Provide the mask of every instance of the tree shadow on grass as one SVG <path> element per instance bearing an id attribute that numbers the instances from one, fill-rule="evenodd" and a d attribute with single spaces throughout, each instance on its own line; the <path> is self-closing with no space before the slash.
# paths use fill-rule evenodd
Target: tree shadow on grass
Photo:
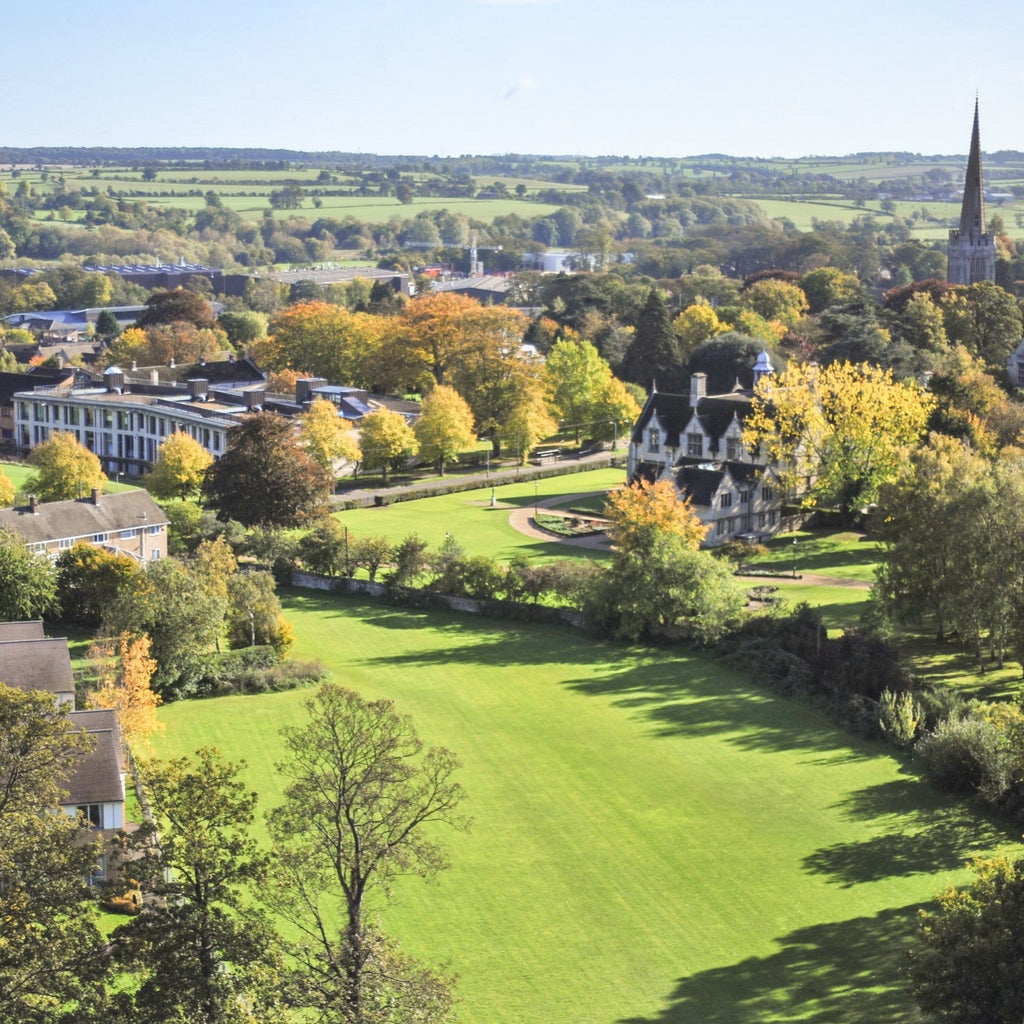
<path id="1" fill-rule="evenodd" d="M 902 956 L 913 936 L 918 906 L 908 906 L 846 921 L 825 923 L 796 930 L 778 940 L 778 951 L 768 956 L 747 959 L 737 964 L 708 970 L 680 979 L 665 1010 L 656 1016 L 626 1018 L 620 1024 L 776 1024 L 799 1021 L 803 1024 L 910 1024 L 921 1019 L 901 975 Z"/>
<path id="2" fill-rule="evenodd" d="M 490 620 L 434 610 L 399 608 L 348 596 L 304 591 L 289 593 L 289 604 L 340 623 L 356 614 L 365 622 L 382 629 L 413 632 L 420 629 L 449 638 L 447 643 L 423 645 L 407 651 L 368 651 L 361 661 L 365 665 L 383 664 L 414 669 L 427 666 L 459 665 L 515 667 L 562 665 L 567 669 L 562 685 L 584 694 L 610 697 L 615 705 L 647 718 L 659 736 L 729 735 L 729 741 L 744 749 L 811 750 L 826 754 L 831 764 L 838 759 L 859 760 L 877 755 L 876 750 L 836 729 L 822 717 L 789 701 L 759 691 L 748 681 L 704 657 L 687 651 L 614 645 L 558 627 Z"/>
<path id="3" fill-rule="evenodd" d="M 817 850 L 804 859 L 803 864 L 808 873 L 826 875 L 844 887 L 888 878 L 961 868 L 979 850 L 989 849 L 1017 838 L 1015 828 L 981 813 L 979 809 L 965 800 L 952 802 L 950 797 L 912 779 L 901 779 L 865 788 L 854 793 L 840 806 L 846 817 L 879 825 L 891 822 L 893 831 L 860 841 L 837 844 Z"/>
<path id="4" fill-rule="evenodd" d="M 751 683 L 708 660 L 695 658 L 687 662 L 667 659 L 651 660 L 616 673 L 565 680 L 565 685 L 581 693 L 611 695 L 616 705 L 648 717 L 658 736 L 687 736 L 728 735 L 728 741 L 742 749 L 781 750 L 812 750 L 828 755 L 829 764 L 842 760 L 861 760 L 877 756 L 877 749 L 842 732 L 814 712 L 790 701 L 755 689 Z"/>

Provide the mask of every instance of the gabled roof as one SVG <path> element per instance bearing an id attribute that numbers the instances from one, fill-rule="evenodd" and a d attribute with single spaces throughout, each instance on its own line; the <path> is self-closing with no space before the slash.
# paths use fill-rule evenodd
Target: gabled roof
<path id="1" fill-rule="evenodd" d="M 679 468 L 676 474 L 675 483 L 678 490 L 691 498 L 694 504 L 699 507 L 707 507 L 712 504 L 713 498 L 722 481 L 725 474 L 724 470 L 707 466 L 686 465 Z"/>
<path id="2" fill-rule="evenodd" d="M 643 443 L 645 431 L 655 418 L 662 426 L 665 431 L 663 442 L 666 446 L 676 448 L 682 447 L 681 438 L 695 411 L 703 429 L 715 446 L 736 416 L 741 422 L 751 406 L 751 393 L 743 391 L 734 391 L 725 394 L 699 397 L 695 410 L 688 395 L 654 391 L 648 398 L 634 428 L 631 438 L 633 443 Z"/>
<path id="3" fill-rule="evenodd" d="M 125 796 L 122 776 L 124 769 L 119 730 L 113 712 L 104 712 L 77 712 L 69 715 L 69 721 L 85 729 L 95 738 L 95 746 L 87 755 L 79 759 L 64 784 L 68 795 L 61 803 L 67 806 L 95 803 L 122 803 Z M 93 717 L 91 723 L 82 720 L 82 716 L 105 716 L 102 722 Z"/>
<path id="4" fill-rule="evenodd" d="M 119 739 L 119 728 L 116 711 L 112 709 L 91 709 L 72 712 L 68 717 L 72 723 L 90 733 L 112 732 L 118 740 L 116 751 L 118 768 L 119 772 L 124 772 L 126 768 L 124 760 L 124 751 Z"/>
<path id="5" fill-rule="evenodd" d="M 0 622 L 0 642 L 25 640 L 44 639 L 43 624 L 41 620 L 30 620 L 17 622 Z"/>
<path id="6" fill-rule="evenodd" d="M 651 423 L 656 418 L 666 432 L 664 443 L 670 447 L 678 447 L 681 434 L 691 417 L 692 413 L 688 396 L 655 391 L 649 396 L 637 421 L 631 439 L 633 443 L 642 443 L 644 439 L 644 432 Z"/>
<path id="7" fill-rule="evenodd" d="M 39 691 L 53 694 L 57 698 L 74 699 L 75 687 L 66 638 L 34 638 L 21 640 L 7 640 L 0 643 L 0 682 L 25 691 Z"/>
<path id="8" fill-rule="evenodd" d="M 36 503 L 34 514 L 30 506 L 0 510 L 0 526 L 6 526 L 13 530 L 27 543 L 46 543 L 65 538 L 86 539 L 98 534 L 169 524 L 167 516 L 146 491 L 140 489 L 99 496 L 94 502 L 92 497 L 66 501 Z"/>

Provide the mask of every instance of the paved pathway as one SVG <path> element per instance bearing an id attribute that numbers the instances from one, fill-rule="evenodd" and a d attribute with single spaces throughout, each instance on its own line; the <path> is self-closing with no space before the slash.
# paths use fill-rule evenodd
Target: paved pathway
<path id="1" fill-rule="evenodd" d="M 512 508 L 509 517 L 509 524 L 519 532 L 529 537 L 550 542 L 562 543 L 574 547 L 598 550 L 610 550 L 611 545 L 604 533 L 578 537 L 566 537 L 537 527 L 534 521 L 535 508 L 551 509 L 554 505 L 565 502 L 564 495 L 551 498 L 541 499 L 534 505 Z M 585 494 L 574 495 L 574 500 L 579 500 L 606 492 L 596 491 Z M 566 512 L 564 516 L 569 517 L 575 514 Z"/>

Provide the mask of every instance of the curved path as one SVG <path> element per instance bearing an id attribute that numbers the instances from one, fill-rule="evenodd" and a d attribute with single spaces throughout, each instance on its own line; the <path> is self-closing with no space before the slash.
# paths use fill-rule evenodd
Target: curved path
<path id="1" fill-rule="evenodd" d="M 553 533 L 537 526 L 534 521 L 534 513 L 537 508 L 552 509 L 565 499 L 561 496 L 539 500 L 536 504 L 510 509 L 509 524 L 520 533 L 532 538 L 549 542 L 561 543 L 575 547 L 597 550 L 610 550 L 611 544 L 606 535 L 600 534 L 572 538 Z M 871 589 L 871 583 L 860 580 L 802 573 L 795 578 L 787 576 L 736 575 L 753 585 L 790 585 L 797 583 L 867 590 Z M 606 492 L 596 491 L 574 496 L 574 499 L 582 499 Z"/>
<path id="2" fill-rule="evenodd" d="M 509 516 L 509 524 L 520 533 L 532 538 L 549 542 L 563 543 L 570 546 L 598 550 L 610 550 L 612 544 L 604 534 L 600 534 L 571 538 L 556 534 L 538 527 L 534 521 L 534 513 L 537 508 L 550 509 L 565 501 L 565 496 L 557 496 L 553 498 L 540 499 L 536 504 L 512 509 Z M 574 495 L 572 500 L 578 500 L 604 493 L 606 491 L 597 491 Z M 572 514 L 566 513 L 567 517 Z"/>

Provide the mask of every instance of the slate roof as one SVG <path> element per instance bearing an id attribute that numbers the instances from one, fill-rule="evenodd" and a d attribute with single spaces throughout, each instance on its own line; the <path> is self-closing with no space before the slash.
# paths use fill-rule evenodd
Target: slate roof
<path id="1" fill-rule="evenodd" d="M 90 709 L 70 713 L 69 719 L 72 723 L 90 733 L 113 732 L 116 739 L 120 733 L 115 709 Z M 116 757 L 119 773 L 126 770 L 123 746 L 118 742 L 116 746 Z"/>
<path id="2" fill-rule="evenodd" d="M 723 478 L 725 472 L 721 469 L 704 466 L 693 465 L 680 467 L 676 473 L 675 482 L 676 486 L 679 491 L 689 496 L 695 505 L 706 507 L 712 504 L 713 497 Z"/>
<path id="3" fill-rule="evenodd" d="M 0 643 L 0 680 L 10 686 L 26 691 L 38 691 L 50 693 L 59 698 L 74 700 L 75 687 L 66 638 L 34 638 L 21 640 L 6 640 Z"/>
<path id="4" fill-rule="evenodd" d="M 140 489 L 99 496 L 95 503 L 92 497 L 65 501 L 38 503 L 34 514 L 28 505 L 0 511 L 0 526 L 6 526 L 13 530 L 27 543 L 46 543 L 62 538 L 87 539 L 97 534 L 168 524 L 167 516 L 146 491 Z"/>
<path id="5" fill-rule="evenodd" d="M 121 803 L 125 798 L 122 776 L 124 769 L 120 738 L 114 711 L 73 712 L 69 717 L 72 724 L 83 728 L 95 738 L 95 746 L 87 755 L 79 759 L 74 769 L 63 784 L 68 795 L 62 802 L 65 806 L 95 803 Z M 82 720 L 91 715 L 86 722 Z"/>
<path id="6" fill-rule="evenodd" d="M 41 620 L 31 620 L 18 622 L 0 622 L 0 642 L 25 640 L 44 639 L 43 624 Z"/>
<path id="7" fill-rule="evenodd" d="M 681 440 L 682 434 L 693 415 L 693 409 L 689 395 L 653 392 L 649 397 L 634 428 L 631 439 L 633 443 L 643 443 L 645 430 L 656 417 L 665 430 L 663 445 L 674 448 L 684 447 Z M 751 404 L 750 392 L 740 390 L 718 395 L 704 396 L 698 400 L 696 408 L 697 416 L 706 434 L 711 438 L 713 451 L 717 448 L 718 440 L 731 424 L 734 417 L 738 417 L 741 423 Z"/>

